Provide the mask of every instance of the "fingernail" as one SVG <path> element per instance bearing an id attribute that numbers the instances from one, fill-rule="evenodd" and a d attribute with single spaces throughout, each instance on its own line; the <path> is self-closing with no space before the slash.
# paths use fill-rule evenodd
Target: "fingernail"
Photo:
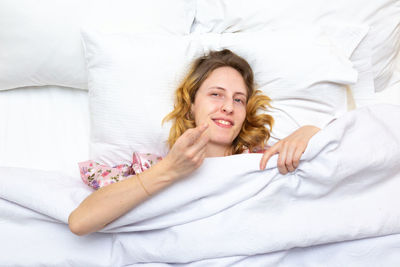
<path id="1" fill-rule="evenodd" d="M 207 122 L 206 124 L 205 122 L 202 126 L 203 129 L 206 129 L 208 126 Z"/>

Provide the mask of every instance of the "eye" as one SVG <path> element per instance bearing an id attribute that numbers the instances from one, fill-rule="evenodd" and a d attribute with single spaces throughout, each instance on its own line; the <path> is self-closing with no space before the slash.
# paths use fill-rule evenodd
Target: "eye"
<path id="1" fill-rule="evenodd" d="M 244 100 L 240 98 L 237 98 L 233 100 L 238 103 L 244 104 Z"/>

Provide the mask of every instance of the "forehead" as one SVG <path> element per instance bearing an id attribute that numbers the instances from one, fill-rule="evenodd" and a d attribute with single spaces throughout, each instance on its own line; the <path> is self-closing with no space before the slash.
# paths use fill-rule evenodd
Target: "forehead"
<path id="1" fill-rule="evenodd" d="M 199 90 L 206 90 L 212 87 L 219 87 L 224 89 L 233 93 L 241 93 L 247 95 L 247 88 L 244 80 L 241 74 L 235 69 L 231 67 L 221 67 L 212 71 L 210 74 L 200 87 Z"/>

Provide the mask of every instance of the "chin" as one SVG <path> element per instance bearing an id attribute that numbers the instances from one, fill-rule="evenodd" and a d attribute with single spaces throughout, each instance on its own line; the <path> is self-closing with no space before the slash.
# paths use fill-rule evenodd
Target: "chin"
<path id="1" fill-rule="evenodd" d="M 231 146 L 233 142 L 232 138 L 228 137 L 230 138 L 224 137 L 217 137 L 215 138 L 211 138 L 211 142 L 215 144 L 221 145 L 222 146 L 231 147 Z"/>
<path id="2" fill-rule="evenodd" d="M 210 141 L 214 143 L 222 146 L 231 147 L 232 144 L 235 139 L 236 138 L 232 136 L 235 134 L 231 131 L 226 131 L 218 129 L 215 132 L 214 128 L 213 131 L 210 131 Z"/>

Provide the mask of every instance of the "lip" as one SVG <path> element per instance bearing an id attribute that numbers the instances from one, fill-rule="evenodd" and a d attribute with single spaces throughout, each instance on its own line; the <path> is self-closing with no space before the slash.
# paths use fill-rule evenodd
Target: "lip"
<path id="1" fill-rule="evenodd" d="M 234 123 L 231 119 L 223 118 L 214 118 L 212 119 L 215 124 L 223 128 L 231 128 L 234 124 Z M 216 121 L 221 120 L 222 120 L 226 121 L 230 123 L 230 125 L 228 125 L 222 124 Z"/>

